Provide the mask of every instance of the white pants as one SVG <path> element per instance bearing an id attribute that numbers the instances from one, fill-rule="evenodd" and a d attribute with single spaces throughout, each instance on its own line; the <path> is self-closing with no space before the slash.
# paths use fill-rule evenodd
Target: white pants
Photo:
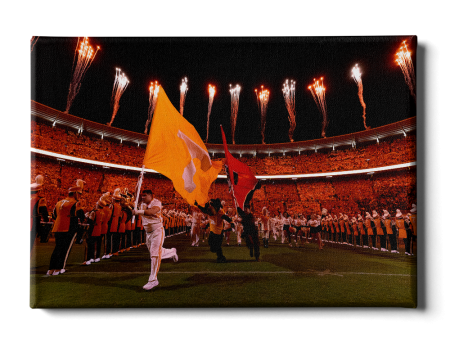
<path id="1" fill-rule="evenodd" d="M 161 262 L 161 259 L 173 258 L 176 253 L 176 248 L 168 249 L 162 248 L 165 236 L 164 231 L 164 227 L 160 228 L 146 234 L 146 244 L 150 254 L 151 262 L 151 271 L 149 281 L 157 280 L 157 274 L 159 270 Z"/>

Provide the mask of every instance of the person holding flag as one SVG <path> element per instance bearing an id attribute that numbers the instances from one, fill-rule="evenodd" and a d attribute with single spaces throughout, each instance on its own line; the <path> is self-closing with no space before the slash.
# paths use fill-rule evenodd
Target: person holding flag
<path id="1" fill-rule="evenodd" d="M 239 216 L 242 220 L 241 222 L 244 230 L 243 235 L 250 250 L 251 258 L 254 251 L 256 260 L 259 261 L 259 244 L 258 231 L 255 224 L 255 220 L 250 208 L 250 201 L 252 198 L 255 190 L 261 187 L 260 183 L 253 174 L 250 168 L 246 165 L 233 157 L 228 150 L 226 139 L 222 126 L 221 127 L 222 137 L 225 154 L 225 168 L 227 175 L 228 184 L 234 201 L 235 207 Z"/>
<path id="2" fill-rule="evenodd" d="M 145 168 L 154 170 L 170 179 L 176 191 L 192 206 L 196 204 L 204 205 L 209 201 L 208 192 L 211 185 L 217 177 L 222 167 L 221 161 L 211 161 L 208 151 L 201 138 L 195 129 L 177 110 L 170 101 L 161 85 L 160 87 L 158 97 L 152 118 L 148 141 L 143 161 Z M 157 275 L 161 259 L 173 257 L 174 261 L 178 260 L 175 249 L 163 249 L 164 233 L 161 202 L 153 198 L 151 190 L 144 190 L 143 202 L 139 211 L 135 205 L 134 214 L 142 215 L 142 223 L 146 231 L 147 238 L 146 243 L 151 255 L 151 270 L 149 281 L 143 288 L 149 290 L 158 285 Z"/>

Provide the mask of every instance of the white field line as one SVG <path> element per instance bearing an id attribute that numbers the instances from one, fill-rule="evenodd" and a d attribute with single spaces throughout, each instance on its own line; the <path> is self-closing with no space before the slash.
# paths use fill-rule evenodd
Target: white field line
<path id="1" fill-rule="evenodd" d="M 325 276 L 328 275 L 340 276 L 345 275 L 361 275 L 384 276 L 411 277 L 416 277 L 416 275 L 404 274 L 391 274 L 377 273 L 355 272 L 341 272 L 319 271 L 306 271 L 301 272 L 291 271 L 159 271 L 158 274 L 316 274 Z M 129 272 L 104 272 L 94 271 L 90 272 L 86 271 L 84 272 L 72 272 L 68 275 L 87 274 L 93 274 L 91 275 L 103 274 L 107 275 L 114 274 L 138 274 L 138 275 L 142 274 L 146 275 L 151 272 L 135 272 L 137 271 Z"/>

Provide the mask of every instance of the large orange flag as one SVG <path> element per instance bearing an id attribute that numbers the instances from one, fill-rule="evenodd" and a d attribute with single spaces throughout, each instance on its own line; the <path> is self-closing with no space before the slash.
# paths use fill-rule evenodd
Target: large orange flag
<path id="1" fill-rule="evenodd" d="M 177 110 L 171 103 L 164 90 L 160 86 L 157 102 L 153 116 L 143 164 L 149 169 L 153 169 L 170 179 L 173 183 L 175 190 L 192 206 L 196 200 L 202 206 L 208 201 L 208 192 L 211 185 L 217 177 L 222 167 L 222 161 L 211 161 L 206 147 L 196 130 Z"/>

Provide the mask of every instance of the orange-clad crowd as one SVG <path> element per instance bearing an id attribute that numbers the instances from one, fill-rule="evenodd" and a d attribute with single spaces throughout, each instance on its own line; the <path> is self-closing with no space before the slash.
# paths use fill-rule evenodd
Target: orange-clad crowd
<path id="1" fill-rule="evenodd" d="M 238 159 L 250 166 L 256 175 L 266 175 L 312 173 L 340 171 L 373 168 L 411 162 L 416 160 L 416 140 L 414 134 L 409 136 L 391 140 L 383 140 L 378 144 L 352 149 L 330 151 L 326 153 L 321 152 L 291 156 L 274 156 L 262 158 L 257 157 L 253 158 L 243 157 Z M 141 167 L 145 151 L 145 148 L 109 140 L 98 137 L 92 137 L 76 133 L 59 126 L 53 127 L 40 122 L 32 121 L 31 126 L 31 147 L 71 156 L 110 163 Z M 225 174 L 224 169 L 221 174 Z"/>
<path id="2" fill-rule="evenodd" d="M 256 191 L 253 198 L 256 214 L 260 213 L 264 205 L 273 213 L 277 213 L 285 202 L 289 212 L 316 213 L 325 208 L 332 212 L 343 212 L 354 214 L 367 210 L 397 208 L 406 211 L 416 200 L 416 175 L 414 170 L 405 169 L 360 176 L 306 179 L 277 181 L 273 180 L 262 181 L 262 188 Z M 255 174 L 291 174 L 328 172 L 369 168 L 415 161 L 415 135 L 410 135 L 359 148 L 334 151 L 303 154 L 295 156 L 240 158 L 238 159 L 250 166 Z M 112 193 L 116 188 L 134 190 L 139 172 L 110 169 L 80 163 L 60 161 L 39 156 L 32 159 L 31 168 L 31 182 L 39 174 L 43 175 L 46 183 L 44 191 L 50 211 L 58 201 L 66 196 L 67 190 L 73 184 L 74 178 L 81 178 L 86 182 L 84 198 L 87 207 L 94 206 L 100 194 L 108 191 Z M 141 166 L 145 148 L 113 141 L 77 134 L 61 126 L 53 127 L 41 122 L 31 121 L 31 143 L 32 147 L 82 158 L 137 167 Z M 166 208 L 188 212 L 188 205 L 174 189 L 171 181 L 160 175 L 146 174 L 144 180 L 144 186 L 151 187 Z M 217 197 L 225 200 L 228 206 L 234 206 L 225 180 L 216 180 L 210 190 L 210 198 Z"/>

